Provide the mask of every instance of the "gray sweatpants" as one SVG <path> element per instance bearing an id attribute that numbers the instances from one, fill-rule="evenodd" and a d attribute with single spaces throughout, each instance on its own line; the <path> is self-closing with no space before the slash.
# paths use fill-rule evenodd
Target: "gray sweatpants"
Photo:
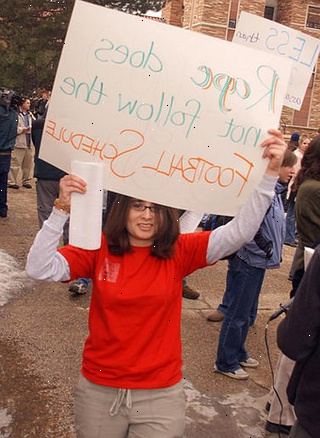
<path id="1" fill-rule="evenodd" d="M 130 390 L 114 388 L 93 384 L 81 375 L 78 386 L 75 391 L 75 406 L 76 430 L 78 438 L 179 438 L 183 436 L 185 424 L 185 397 L 182 382 L 167 388 L 144 390 Z"/>

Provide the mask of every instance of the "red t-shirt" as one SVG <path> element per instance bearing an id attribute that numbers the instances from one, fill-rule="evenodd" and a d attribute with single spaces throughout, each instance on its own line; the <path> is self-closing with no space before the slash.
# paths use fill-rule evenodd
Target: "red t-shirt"
<path id="1" fill-rule="evenodd" d="M 69 263 L 72 280 L 81 277 L 93 279 L 92 295 L 89 314 L 89 334 L 85 344 L 83 355 L 82 372 L 87 379 L 99 385 L 131 389 L 151 389 L 171 386 L 180 381 L 182 377 L 181 367 L 182 363 L 180 324 L 181 320 L 182 294 L 182 279 L 195 270 L 207 265 L 206 256 L 209 232 L 181 234 L 175 245 L 174 255 L 170 259 L 162 260 L 150 255 L 150 247 L 133 247 L 133 251 L 122 256 L 116 256 L 109 253 L 105 237 L 103 235 L 101 249 L 92 251 L 80 249 L 69 245 L 59 250 Z"/>

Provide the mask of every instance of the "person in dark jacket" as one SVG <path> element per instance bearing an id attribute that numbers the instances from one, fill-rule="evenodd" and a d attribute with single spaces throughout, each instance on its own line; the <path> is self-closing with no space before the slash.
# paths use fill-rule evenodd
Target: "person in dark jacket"
<path id="1" fill-rule="evenodd" d="M 8 209 L 7 202 L 7 192 L 8 176 L 10 168 L 12 150 L 13 150 L 17 134 L 18 117 L 17 112 L 10 107 L 12 96 L 13 98 L 13 92 L 4 90 L 0 90 L 0 218 L 6 218 Z"/>
<path id="2" fill-rule="evenodd" d="M 52 210 L 55 200 L 58 196 L 59 192 L 59 181 L 66 173 L 43 160 L 39 158 L 40 147 L 46 114 L 46 110 L 43 116 L 33 121 L 32 128 L 32 139 L 35 149 L 35 157 L 34 176 L 37 180 L 36 186 L 37 200 L 37 206 L 39 227 L 41 228 L 43 223 L 49 216 Z M 68 225 L 66 225 L 64 229 L 63 239 L 65 245 L 68 241 Z"/>
<path id="3" fill-rule="evenodd" d="M 298 245 L 292 265 L 292 271 L 293 273 L 291 297 L 294 296 L 304 273 L 304 247 L 315 248 L 320 242 L 320 135 L 314 137 L 303 156 L 301 163 L 301 168 L 295 180 L 297 194 L 296 203 L 296 217 L 298 236 Z"/>
<path id="4" fill-rule="evenodd" d="M 317 246 L 296 293 L 294 301 L 290 308 L 286 317 L 280 324 L 278 328 L 277 339 L 278 345 L 284 354 L 296 362 L 295 366 L 288 385 L 287 392 L 290 403 L 294 405 L 297 420 L 289 435 L 292 438 L 320 438 L 320 417 L 319 413 L 320 399 L 320 285 L 320 246 Z"/>
<path id="5" fill-rule="evenodd" d="M 67 173 L 39 158 L 42 137 L 48 106 L 47 104 L 43 114 L 33 121 L 32 130 L 32 138 L 35 148 L 35 159 L 34 176 L 37 180 L 36 186 L 39 229 L 41 229 L 44 221 L 50 216 L 55 200 L 59 194 L 59 185 L 60 179 Z M 69 291 L 77 295 L 81 295 L 88 292 L 89 284 L 89 280 L 86 278 L 80 278 L 69 285 Z M 68 244 L 69 236 L 69 221 L 64 225 L 63 240 L 64 245 Z"/>
<path id="6" fill-rule="evenodd" d="M 297 193 L 295 210 L 298 235 L 298 246 L 296 250 L 292 266 L 293 276 L 290 297 L 294 297 L 303 276 L 305 268 L 304 263 L 304 257 L 305 247 L 314 248 L 320 243 L 320 136 L 316 136 L 311 142 L 303 156 L 301 163 L 301 168 L 295 180 L 295 190 Z M 295 422 L 295 414 L 292 406 L 289 402 L 287 397 L 286 390 L 294 365 L 294 361 L 282 354 L 279 360 L 275 376 L 275 386 L 277 394 L 273 391 L 270 400 L 270 408 L 266 425 L 266 430 L 273 433 L 278 432 L 285 434 L 289 434 L 292 426 Z"/>

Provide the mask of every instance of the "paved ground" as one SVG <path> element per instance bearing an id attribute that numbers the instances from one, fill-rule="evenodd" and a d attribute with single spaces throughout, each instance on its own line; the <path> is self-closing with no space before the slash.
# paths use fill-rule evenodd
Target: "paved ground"
<path id="1" fill-rule="evenodd" d="M 12 299 L 0 309 L 0 438 L 25 438 L 29 437 L 46 438 L 75 438 L 72 411 L 72 391 L 78 377 L 82 345 L 86 332 L 86 322 L 90 296 L 71 298 L 65 285 L 36 282 L 25 280 L 23 289 L 14 289 Z M 182 328 L 184 351 L 184 365 L 185 387 L 188 401 L 186 438 L 259 438 L 265 436 L 264 429 L 265 414 L 264 407 L 271 380 L 264 341 L 265 326 L 267 318 L 280 302 L 286 301 L 289 288 L 287 279 L 288 271 L 293 252 L 291 248 L 285 248 L 282 270 L 268 272 L 260 302 L 258 320 L 250 332 L 248 346 L 253 357 L 260 359 L 259 369 L 249 371 L 251 378 L 247 381 L 234 381 L 212 371 L 220 324 L 207 323 L 205 316 L 209 309 L 218 304 L 223 291 L 227 262 L 220 262 L 215 266 L 199 271 L 190 277 L 189 284 L 201 292 L 201 298 L 195 302 L 184 300 Z M 10 217 L 0 222 L 0 248 L 15 257 L 23 270 L 26 255 L 37 229 L 34 190 L 10 191 Z M 274 340 L 276 323 L 271 323 L 268 332 L 273 365 L 278 355 Z"/>

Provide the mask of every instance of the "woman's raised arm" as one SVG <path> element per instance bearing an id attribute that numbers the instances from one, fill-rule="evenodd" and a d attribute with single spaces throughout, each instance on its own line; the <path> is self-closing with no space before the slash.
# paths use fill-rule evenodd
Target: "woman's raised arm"
<path id="1" fill-rule="evenodd" d="M 37 235 L 27 257 L 26 272 L 30 277 L 41 280 L 62 281 L 68 281 L 70 278 L 70 271 L 69 266 L 66 260 L 57 250 L 61 236 L 63 232 L 63 228 L 69 216 L 71 197 L 71 192 L 85 193 L 86 189 L 86 183 L 79 177 L 72 175 L 66 175 L 60 181 L 59 197 L 48 219 L 44 222 L 43 226 Z"/>
<path id="2" fill-rule="evenodd" d="M 261 224 L 274 196 L 274 189 L 287 146 L 280 131 L 276 130 L 271 130 L 267 132 L 271 135 L 261 143 L 263 150 L 263 157 L 269 160 L 265 173 L 259 185 L 253 192 L 247 201 L 240 209 L 234 219 L 227 224 L 216 229 L 211 232 L 208 244 L 207 255 L 207 262 L 210 264 L 235 252 L 239 249 L 246 243 L 253 239 Z"/>

